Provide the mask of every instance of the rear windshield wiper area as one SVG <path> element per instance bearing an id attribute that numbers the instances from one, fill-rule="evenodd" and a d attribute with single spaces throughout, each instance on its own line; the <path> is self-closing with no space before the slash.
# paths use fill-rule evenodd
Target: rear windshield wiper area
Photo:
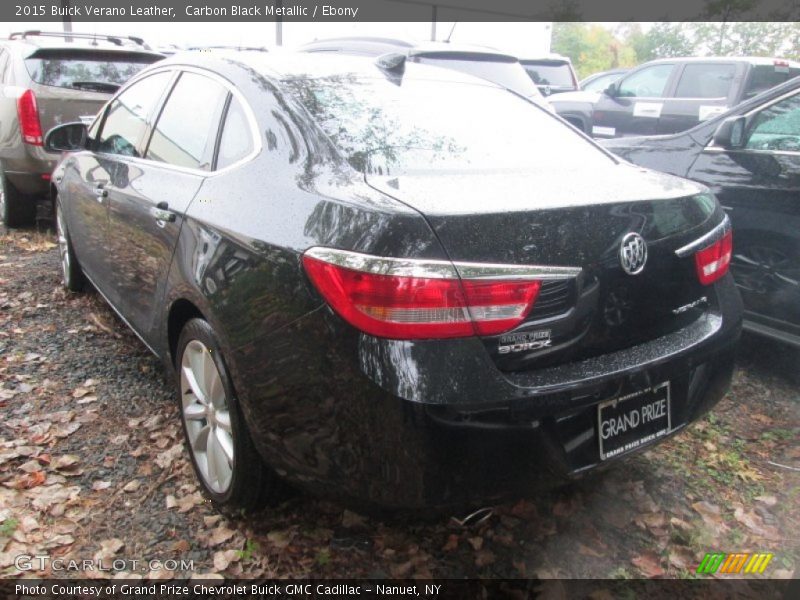
<path id="1" fill-rule="evenodd" d="M 69 83 L 69 87 L 76 89 L 101 92 L 106 93 L 115 93 L 121 86 L 117 84 L 107 82 L 95 81 L 73 81 Z"/>

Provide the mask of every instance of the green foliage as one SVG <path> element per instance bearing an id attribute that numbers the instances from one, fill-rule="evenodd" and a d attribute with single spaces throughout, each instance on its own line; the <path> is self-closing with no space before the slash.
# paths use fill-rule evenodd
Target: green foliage
<path id="1" fill-rule="evenodd" d="M 9 537 L 13 534 L 17 527 L 20 521 L 14 518 L 10 518 L 0 523 L 0 537 Z"/>

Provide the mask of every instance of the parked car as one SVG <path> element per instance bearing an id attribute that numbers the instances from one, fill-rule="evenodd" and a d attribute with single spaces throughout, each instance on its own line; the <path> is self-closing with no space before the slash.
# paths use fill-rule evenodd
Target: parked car
<path id="1" fill-rule="evenodd" d="M 567 57 L 556 54 L 551 54 L 545 57 L 533 58 L 523 58 L 519 60 L 531 79 L 545 97 L 555 94 L 579 90 L 578 81 L 570 59 Z"/>
<path id="2" fill-rule="evenodd" d="M 607 153 L 556 117 L 498 86 L 462 73 L 407 61 L 404 65 L 353 57 L 246 53 L 188 53 L 146 69 L 120 91 L 88 130 L 82 123 L 63 125 L 48 133 L 48 149 L 67 152 L 52 176 L 63 281 L 73 291 L 87 278 L 174 375 L 177 397 L 194 466 L 208 496 L 220 506 L 253 506 L 274 493 L 280 477 L 318 493 L 392 508 L 461 507 L 515 494 L 548 469 L 571 477 L 679 432 L 719 401 L 729 385 L 741 319 L 740 297 L 727 270 L 731 237 L 726 217 L 713 196 L 699 184 L 631 166 Z"/>
<path id="3" fill-rule="evenodd" d="M 627 68 L 619 68 L 592 74 L 579 82 L 579 88 L 581 91 L 592 92 L 602 92 L 607 89 L 609 85 L 619 80 L 621 76 L 631 70 Z"/>
<path id="4" fill-rule="evenodd" d="M 800 74 L 800 63 L 783 59 L 736 57 L 695 57 L 656 60 L 640 65 L 601 92 L 579 92 L 559 95 L 550 100 L 558 114 L 588 134 L 600 138 L 676 133 L 690 128 L 761 92 Z"/>
<path id="5" fill-rule="evenodd" d="M 390 38 L 368 37 L 345 37 L 319 40 L 306 44 L 297 49 L 301 52 L 310 52 L 314 53 L 331 52 L 354 56 L 375 57 L 387 54 L 399 54 L 410 61 L 452 69 L 491 81 L 519 94 L 544 107 L 549 111 L 553 111 L 536 86 L 531 83 L 517 58 L 488 47 L 457 44 L 446 42 L 424 42 L 420 43 Z"/>
<path id="6" fill-rule="evenodd" d="M 9 40 L 0 40 L 0 188 L 0 217 L 8 227 L 30 224 L 35 217 L 36 197 L 48 194 L 50 174 L 57 161 L 42 148 L 43 133 L 55 125 L 83 118 L 89 120 L 123 83 L 142 68 L 164 57 L 160 54 L 149 51 L 142 39 L 98 35 L 53 33 L 37 31 L 10 34 Z"/>
<path id="7" fill-rule="evenodd" d="M 756 97 L 715 118 L 677 135 L 619 139 L 602 142 L 608 149 L 637 164 L 700 181 L 714 191 L 731 219 L 736 239 L 731 268 L 744 301 L 746 329 L 795 345 L 800 345 L 800 78 L 795 78 Z"/>

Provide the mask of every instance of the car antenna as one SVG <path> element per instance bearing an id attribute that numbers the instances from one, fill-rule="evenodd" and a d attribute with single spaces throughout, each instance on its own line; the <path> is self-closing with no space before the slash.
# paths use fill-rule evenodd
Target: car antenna
<path id="1" fill-rule="evenodd" d="M 458 23 L 459 22 L 454 22 L 449 33 L 447 37 L 444 41 L 446 43 L 450 43 L 450 39 Z"/>

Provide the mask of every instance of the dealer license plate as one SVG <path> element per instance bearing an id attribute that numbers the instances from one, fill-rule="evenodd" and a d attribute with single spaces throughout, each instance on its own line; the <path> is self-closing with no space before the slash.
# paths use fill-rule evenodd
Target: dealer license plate
<path id="1" fill-rule="evenodd" d="M 647 389 L 598 404 L 598 422 L 600 459 L 604 460 L 634 450 L 667 434 L 671 430 L 670 403 L 670 385 L 668 381 Z"/>

